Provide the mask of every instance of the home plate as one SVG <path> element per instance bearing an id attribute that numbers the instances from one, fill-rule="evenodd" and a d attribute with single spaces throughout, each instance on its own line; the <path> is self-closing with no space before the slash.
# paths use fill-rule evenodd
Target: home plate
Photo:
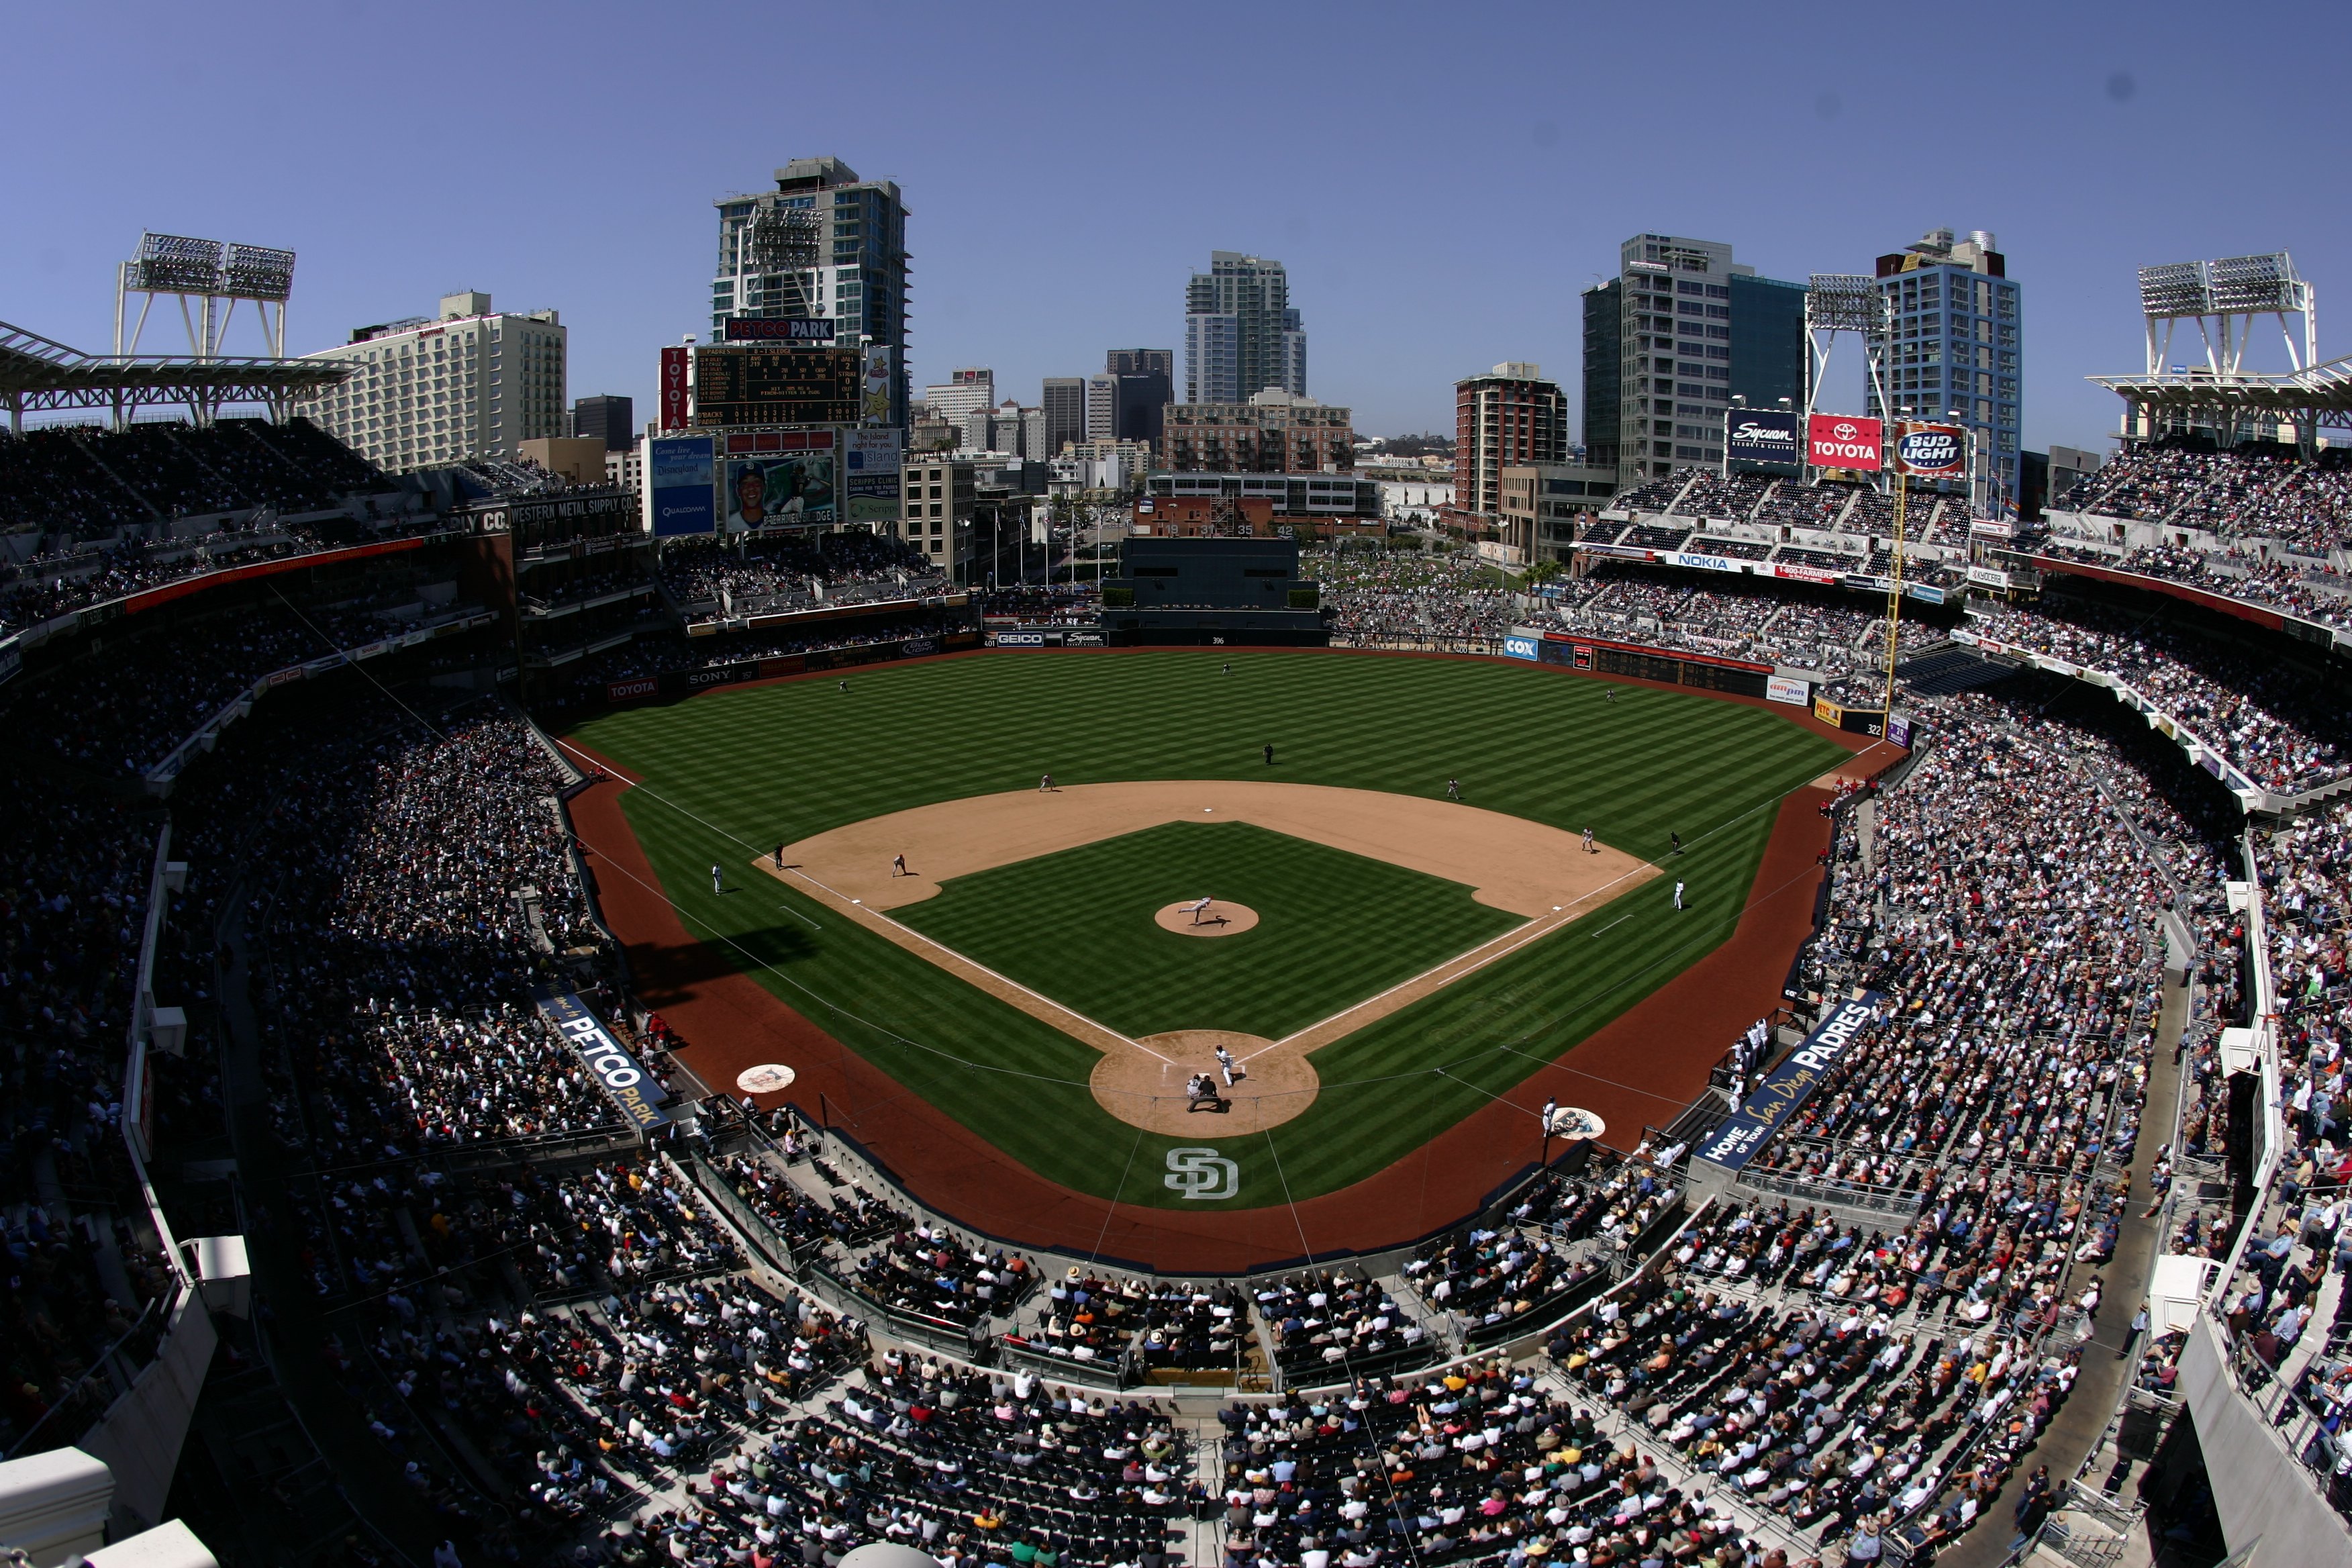
<path id="1" fill-rule="evenodd" d="M 780 1092 L 791 1086 L 796 1079 L 795 1070 L 787 1066 L 771 1063 L 751 1067 L 740 1073 L 737 1081 L 739 1090 L 748 1094 L 768 1094 Z"/>

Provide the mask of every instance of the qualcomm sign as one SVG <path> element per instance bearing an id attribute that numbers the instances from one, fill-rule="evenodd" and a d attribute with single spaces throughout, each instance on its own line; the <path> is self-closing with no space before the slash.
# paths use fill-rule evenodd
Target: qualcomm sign
<path id="1" fill-rule="evenodd" d="M 1852 1050 L 1864 1026 L 1872 1020 L 1884 994 L 1865 990 L 1858 999 L 1844 1001 L 1832 1007 L 1797 1049 L 1763 1079 L 1732 1116 L 1700 1142 L 1695 1155 L 1732 1171 L 1742 1169 L 1786 1118 L 1796 1110 Z"/>

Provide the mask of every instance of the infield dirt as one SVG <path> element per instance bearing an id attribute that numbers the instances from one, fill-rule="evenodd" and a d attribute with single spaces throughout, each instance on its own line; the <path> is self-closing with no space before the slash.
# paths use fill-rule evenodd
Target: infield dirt
<path id="1" fill-rule="evenodd" d="M 818 834 L 752 860 L 752 867 L 814 896 L 899 946 L 1104 1053 L 1088 1080 L 1096 1101 L 1118 1119 L 1154 1131 L 1181 1135 L 1209 1113 L 1224 1131 L 1259 1131 L 1293 1119 L 1313 1105 L 1318 1086 L 1310 1053 L 1406 1006 L 1573 921 L 1661 873 L 1656 866 L 1552 826 L 1455 802 L 1347 788 L 1261 781 L 1139 781 L 1006 792 L 895 812 Z M 1170 823 L 1238 821 L 1472 887 L 1476 901 L 1525 917 L 1524 924 L 1278 1041 L 1190 1028 L 1131 1039 L 915 931 L 887 913 L 935 897 L 945 881 Z M 1224 1111 L 1202 1113 L 1183 1090 L 1192 1072 L 1215 1070 L 1213 1034 L 1246 1065 L 1248 1077 L 1227 1094 Z"/>

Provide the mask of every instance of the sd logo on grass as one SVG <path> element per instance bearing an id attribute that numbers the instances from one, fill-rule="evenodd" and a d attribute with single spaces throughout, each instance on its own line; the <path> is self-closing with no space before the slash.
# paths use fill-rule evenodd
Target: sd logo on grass
<path id="1" fill-rule="evenodd" d="M 1232 1197 L 1238 1192 L 1238 1165 L 1234 1160 L 1221 1156 L 1214 1147 L 1182 1147 L 1170 1150 L 1167 1156 L 1168 1173 L 1164 1179 L 1166 1185 L 1190 1200 L 1213 1200 Z"/>

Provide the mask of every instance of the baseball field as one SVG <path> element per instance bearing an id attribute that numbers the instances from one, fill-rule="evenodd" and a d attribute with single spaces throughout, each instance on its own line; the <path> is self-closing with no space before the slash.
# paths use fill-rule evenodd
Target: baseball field
<path id="1" fill-rule="evenodd" d="M 611 911 L 649 1000 L 680 1019 L 723 987 L 736 1000 L 687 1026 L 688 1065 L 722 1090 L 742 1067 L 778 1059 L 803 1076 L 788 1097 L 878 1148 L 893 1105 L 915 1100 L 1020 1170 L 1092 1202 L 1194 1212 L 1296 1206 L 1364 1182 L 1494 1107 L 1532 1117 L 1545 1092 L 1664 1122 L 1691 1092 L 1656 1093 L 1619 1041 L 1604 1073 L 1584 1071 L 1577 1047 L 1741 931 L 1800 872 L 1765 851 L 1799 792 L 1852 752 L 1781 710 L 1502 662 L 1263 649 L 971 654 L 768 684 L 603 714 L 563 738 L 629 782 L 614 792 L 625 835 L 591 858 Z M 1654 1038 L 1659 1058 L 1719 1054 L 1724 1039 Z M 791 1028 L 751 1022 L 743 980 L 770 995 Z M 818 1105 L 812 1085 L 856 1081 L 856 1103 Z M 1185 1091 L 1203 1072 L 1220 1081 L 1208 1105 Z M 898 1137 L 899 1159 L 948 1130 Z M 955 1213 L 956 1193 L 924 1194 Z"/>

